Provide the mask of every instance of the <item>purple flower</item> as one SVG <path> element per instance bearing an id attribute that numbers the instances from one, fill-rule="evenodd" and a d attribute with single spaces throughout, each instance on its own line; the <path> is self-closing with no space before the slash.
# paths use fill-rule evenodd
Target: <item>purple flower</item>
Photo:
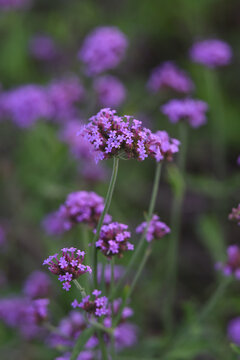
<path id="1" fill-rule="evenodd" d="M 92 271 L 89 265 L 83 265 L 82 263 L 84 259 L 84 252 L 80 251 L 75 248 L 63 248 L 59 258 L 59 254 L 57 254 L 50 256 L 45 260 L 44 259 L 43 265 L 48 265 L 48 269 L 54 274 L 59 276 L 58 278 L 63 284 L 63 289 L 67 291 L 71 288 L 71 284 L 70 284 L 72 280 L 76 279 L 87 272 L 91 273 Z"/>
<path id="2" fill-rule="evenodd" d="M 5 116 L 13 120 L 13 122 L 20 127 L 25 128 L 29 127 L 35 123 L 38 120 L 42 118 L 49 118 L 51 114 L 51 107 L 45 90 L 43 87 L 36 85 L 25 85 L 1 94 L 1 106 L 4 116 Z"/>
<path id="3" fill-rule="evenodd" d="M 37 298 L 43 298 L 48 297 L 51 289 L 51 284 L 50 279 L 48 275 L 41 271 L 35 271 L 30 274 L 30 275 L 25 282 L 24 289 L 24 291 L 25 295 L 32 299 Z"/>
<path id="4" fill-rule="evenodd" d="M 6 234 L 4 229 L 0 224 L 0 247 L 1 247 L 6 244 Z"/>
<path id="5" fill-rule="evenodd" d="M 182 70 L 177 67 L 174 63 L 170 62 L 166 62 L 154 69 L 151 74 L 147 85 L 150 91 L 156 92 L 160 90 L 166 89 L 170 89 L 182 93 L 187 93 L 191 92 L 194 88 L 193 82 L 187 74 Z"/>
<path id="6" fill-rule="evenodd" d="M 206 112 L 208 109 L 208 105 L 204 102 L 200 100 L 188 99 L 173 99 L 166 104 L 161 107 L 161 111 L 167 116 L 172 123 L 176 123 L 182 120 L 187 120 L 192 127 L 196 128 L 205 124 L 207 120 L 206 117 Z"/>
<path id="7" fill-rule="evenodd" d="M 114 332 L 114 335 L 116 347 L 118 351 L 123 349 L 126 348 L 131 347 L 136 344 L 138 340 L 137 335 L 137 327 L 134 325 L 130 323 L 120 323 L 116 328 Z"/>
<path id="8" fill-rule="evenodd" d="M 57 51 L 56 46 L 53 40 L 50 36 L 42 35 L 35 35 L 30 39 L 29 46 L 29 50 L 32 56 L 38 60 L 44 61 L 48 61 L 53 59 L 57 56 Z"/>
<path id="9" fill-rule="evenodd" d="M 98 27 L 91 32 L 86 38 L 81 49 L 78 54 L 78 58 L 86 65 L 86 71 L 88 75 L 93 75 L 98 74 L 106 70 L 114 68 L 120 63 L 125 54 L 128 43 L 126 36 L 116 27 Z"/>
<path id="10" fill-rule="evenodd" d="M 105 107 L 117 107 L 121 105 L 124 101 L 126 97 L 126 91 L 124 86 L 120 81 L 119 79 L 111 75 L 105 75 L 95 79 L 94 84 L 94 88 L 97 93 L 98 99 L 99 104 Z"/>
<path id="11" fill-rule="evenodd" d="M 230 340 L 232 342 L 237 345 L 240 345 L 240 317 L 237 317 L 233 319 L 228 323 L 227 334 L 228 332 L 228 337 Z"/>
<path id="12" fill-rule="evenodd" d="M 110 264 L 106 264 L 103 269 L 103 265 L 101 264 L 102 263 L 98 264 L 98 281 L 100 284 L 102 277 L 102 271 L 104 271 L 103 278 L 104 276 L 104 280 L 107 286 L 109 286 L 111 282 L 111 266 Z M 117 282 L 122 276 L 124 272 L 124 267 L 119 265 L 115 265 L 114 268 L 114 281 Z"/>
<path id="13" fill-rule="evenodd" d="M 133 250 L 133 246 L 129 241 L 131 234 L 128 230 L 128 226 L 117 222 L 114 222 L 107 225 L 103 225 L 100 232 L 99 238 L 96 243 L 96 247 L 101 250 L 102 253 L 109 258 L 115 255 L 122 257 L 124 252 L 129 250 Z"/>
<path id="14" fill-rule="evenodd" d="M 224 66 L 229 64 L 231 60 L 232 56 L 232 50 L 230 46 L 225 42 L 221 40 L 215 39 L 210 39 L 201 41 L 195 43 L 190 50 L 190 57 L 193 61 L 204 65 L 210 68 L 214 68 L 220 66 Z"/>
<path id="15" fill-rule="evenodd" d="M 75 309 L 77 307 L 81 308 L 89 314 L 92 315 L 96 315 L 94 316 L 100 317 L 109 313 L 108 306 L 108 301 L 107 297 L 103 296 L 100 297 L 101 293 L 101 291 L 95 289 L 92 293 L 92 294 L 95 298 L 91 300 L 89 295 L 84 298 L 83 298 L 81 303 L 78 303 L 76 298 L 72 304 L 72 305 Z"/>
<path id="16" fill-rule="evenodd" d="M 30 0 L 0 0 L 0 9 L 7 11 L 14 10 L 24 9 L 28 7 L 32 1 Z"/>
<path id="17" fill-rule="evenodd" d="M 102 109 L 97 115 L 90 118 L 89 123 L 81 130 L 80 135 L 89 141 L 93 145 L 96 152 L 96 161 L 110 158 L 116 156 L 128 158 L 134 158 L 141 161 L 148 157 L 153 158 L 158 161 L 164 160 L 165 157 L 168 160 L 172 160 L 173 153 L 177 152 L 179 143 L 177 140 L 168 138 L 170 143 L 175 145 L 173 146 L 169 146 L 167 154 L 162 145 L 162 134 L 168 134 L 165 132 L 158 132 L 154 135 L 149 129 L 142 127 L 142 122 L 126 115 L 122 117 L 115 115 L 116 111 L 109 109 Z"/>
<path id="18" fill-rule="evenodd" d="M 159 216 L 155 215 L 154 214 L 149 224 L 146 235 L 146 240 L 149 242 L 156 239 L 160 239 L 166 235 L 166 234 L 170 233 L 170 229 L 164 222 L 160 221 L 160 220 Z M 141 234 L 145 231 L 147 224 L 147 222 L 143 222 L 136 228 L 136 232 Z"/>
<path id="19" fill-rule="evenodd" d="M 224 264 L 220 262 L 215 265 L 216 270 L 217 270 L 221 271 L 224 276 L 229 276 L 234 275 L 237 280 L 240 280 L 240 250 L 239 246 L 235 245 L 232 245 L 227 248 L 227 260 Z"/>
<path id="20" fill-rule="evenodd" d="M 229 220 L 232 220 L 237 222 L 240 227 L 240 202 L 237 207 L 238 208 L 232 208 L 232 212 L 229 215 Z"/>
<path id="21" fill-rule="evenodd" d="M 45 217 L 42 223 L 44 229 L 48 235 L 54 235 L 58 236 L 62 234 L 66 231 L 64 224 L 65 220 L 62 218 L 60 213 L 56 211 L 49 214 Z"/>
<path id="22" fill-rule="evenodd" d="M 240 154 L 237 159 L 237 165 L 240 166 Z"/>

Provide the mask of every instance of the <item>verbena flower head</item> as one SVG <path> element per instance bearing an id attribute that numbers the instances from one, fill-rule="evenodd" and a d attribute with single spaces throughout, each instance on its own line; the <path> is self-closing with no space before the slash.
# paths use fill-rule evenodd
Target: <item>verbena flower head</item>
<path id="1" fill-rule="evenodd" d="M 77 192 L 69 193 L 66 200 L 55 213 L 50 214 L 50 217 L 47 217 L 44 222 L 44 226 L 48 233 L 53 234 L 59 235 L 64 232 L 69 230 L 77 224 L 81 223 L 90 226 L 91 228 L 95 228 L 102 213 L 104 208 L 104 199 L 95 193 L 96 192 L 79 191 Z M 111 216 L 107 214 L 105 217 L 104 222 L 107 223 L 111 221 Z"/>
<path id="2" fill-rule="evenodd" d="M 155 215 L 154 214 L 151 220 L 150 220 L 146 235 L 146 240 L 149 242 L 156 239 L 160 239 L 166 235 L 166 234 L 170 233 L 170 229 L 164 222 L 160 221 L 160 220 L 159 216 Z M 147 224 L 147 222 L 143 222 L 136 228 L 136 232 L 141 234 L 145 231 Z"/>
<path id="3" fill-rule="evenodd" d="M 0 9 L 5 11 L 16 10 L 24 9 L 28 7 L 31 3 L 33 1 L 29 0 L 0 0 Z"/>
<path id="4" fill-rule="evenodd" d="M 104 280 L 106 285 L 109 286 L 111 282 L 111 266 L 110 264 L 106 264 L 103 269 L 103 266 L 100 262 L 98 265 L 98 282 L 100 283 L 103 277 Z M 122 276 L 124 272 L 124 267 L 119 265 L 115 265 L 114 268 L 114 281 L 117 282 Z M 104 271 L 104 274 L 102 274 L 102 271 Z"/>
<path id="5" fill-rule="evenodd" d="M 157 92 L 164 89 L 170 89 L 182 93 L 187 93 L 191 92 L 194 88 L 193 82 L 187 74 L 182 70 L 177 67 L 174 63 L 170 62 L 166 62 L 154 69 L 151 74 L 147 85 L 150 91 Z"/>
<path id="6" fill-rule="evenodd" d="M 53 59 L 56 57 L 57 53 L 56 45 L 51 37 L 46 35 L 35 35 L 30 39 L 29 46 L 29 50 L 31 55 L 36 59 L 42 61 L 48 61 Z"/>
<path id="7" fill-rule="evenodd" d="M 237 317 L 233 319 L 228 323 L 227 332 L 228 338 L 229 338 L 231 342 L 237 345 L 240 345 L 240 317 Z"/>
<path id="8" fill-rule="evenodd" d="M 107 26 L 103 27 L 99 27 L 93 30 L 85 39 L 83 45 L 78 54 L 78 58 L 84 63 L 86 67 L 86 71 L 88 75 L 95 75 L 116 67 L 124 57 L 127 48 L 128 42 L 126 36 L 116 27 Z"/>
<path id="9" fill-rule="evenodd" d="M 2 94 L 1 99 L 1 107 L 3 112 L 5 116 L 11 119 L 14 123 L 20 127 L 25 128 L 29 127 L 35 123 L 38 120 L 42 118 L 49 118 L 51 114 L 51 106 L 48 99 L 45 89 L 43 87 L 36 85 L 25 85 L 9 91 Z"/>
<path id="10" fill-rule="evenodd" d="M 96 315 L 94 316 L 100 317 L 109 313 L 108 306 L 108 300 L 106 296 L 99 296 L 101 295 L 101 291 L 95 289 L 92 293 L 93 297 L 89 295 L 84 298 L 83 298 L 81 303 L 78 303 L 76 299 L 74 300 L 72 304 L 73 308 L 77 308 L 77 307 L 81 308 L 91 315 Z"/>
<path id="11" fill-rule="evenodd" d="M 221 271 L 225 276 L 229 276 L 233 275 L 238 280 L 240 280 L 240 250 L 239 246 L 235 245 L 232 245 L 228 247 L 227 252 L 227 261 L 224 263 L 217 263 L 216 265 L 216 269 Z"/>
<path id="12" fill-rule="evenodd" d="M 240 227 L 240 202 L 237 207 L 238 208 L 233 208 L 231 213 L 229 215 L 229 219 L 237 222 Z"/>
<path id="13" fill-rule="evenodd" d="M 49 296 L 51 289 L 51 284 L 50 279 L 48 275 L 41 271 L 35 271 L 30 274 L 30 275 L 25 282 L 24 287 L 24 291 L 25 295 L 32 299 L 39 298 L 44 298 Z"/>
<path id="14" fill-rule="evenodd" d="M 58 280 L 63 282 L 63 289 L 67 291 L 71 288 L 71 281 L 76 279 L 87 272 L 91 273 L 92 269 L 87 265 L 83 265 L 84 258 L 85 252 L 77 249 L 73 247 L 69 248 L 64 248 L 61 250 L 61 254 L 54 254 L 53 256 L 49 256 L 45 261 L 44 259 L 43 265 L 48 265 L 48 268 L 53 274 L 58 275 Z"/>
<path id="15" fill-rule="evenodd" d="M 110 75 L 105 75 L 95 79 L 94 84 L 94 88 L 97 94 L 99 104 L 105 107 L 117 107 L 121 105 L 124 101 L 126 97 L 126 91 L 124 86 L 120 80 L 114 76 Z"/>
<path id="16" fill-rule="evenodd" d="M 96 152 L 96 161 L 111 158 L 115 156 L 123 156 L 129 159 L 133 158 L 142 161 L 149 157 L 159 161 L 163 160 L 165 158 L 171 160 L 173 153 L 177 152 L 179 143 L 177 140 L 169 138 L 169 144 L 174 144 L 174 147 L 169 146 L 167 157 L 165 157 L 165 151 L 162 146 L 162 136 L 163 132 L 158 132 L 154 134 L 148 129 L 142 126 L 142 122 L 126 115 L 122 117 L 116 115 L 116 111 L 108 108 L 107 109 L 103 109 L 96 115 L 89 119 L 89 123 L 80 131 L 80 135 L 89 141 L 93 145 Z M 164 134 L 168 134 L 165 131 Z"/>
<path id="17" fill-rule="evenodd" d="M 176 123 L 182 120 L 187 121 L 192 127 L 196 128 L 205 124 L 207 120 L 206 117 L 206 112 L 208 109 L 208 105 L 204 101 L 192 99 L 173 99 L 161 107 L 162 113 L 166 115 L 172 123 Z"/>
<path id="18" fill-rule="evenodd" d="M 65 121 L 75 116 L 76 110 L 75 103 L 83 100 L 85 92 L 83 86 L 77 76 L 73 75 L 68 77 L 61 79 L 53 81 L 49 86 L 47 91 L 48 93 L 49 100 L 51 104 L 52 110 L 52 118 L 57 121 Z"/>
<path id="19" fill-rule="evenodd" d="M 114 222 L 107 225 L 103 225 L 100 232 L 99 238 L 96 242 L 96 246 L 103 254 L 109 258 L 116 255 L 119 257 L 122 257 L 125 251 L 134 250 L 134 246 L 129 241 L 131 234 L 128 230 L 128 226 L 117 222 Z"/>
<path id="20" fill-rule="evenodd" d="M 229 64 L 231 60 L 232 56 L 232 50 L 230 46 L 225 42 L 221 40 L 217 39 L 210 39 L 201 41 L 195 43 L 190 50 L 190 56 L 193 61 L 204 65 L 210 68 L 214 68 L 220 66 L 224 66 Z"/>

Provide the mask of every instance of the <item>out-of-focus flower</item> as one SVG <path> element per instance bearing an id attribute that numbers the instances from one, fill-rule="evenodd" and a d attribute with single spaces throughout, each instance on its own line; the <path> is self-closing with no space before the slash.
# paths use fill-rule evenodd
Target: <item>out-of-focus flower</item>
<path id="1" fill-rule="evenodd" d="M 94 84 L 94 88 L 96 92 L 98 97 L 98 101 L 102 106 L 107 107 L 117 107 L 121 105 L 124 101 L 126 97 L 126 91 L 124 86 L 120 80 L 114 76 L 110 75 L 105 75 L 95 79 Z"/>
<path id="2" fill-rule="evenodd" d="M 30 0 L 0 0 L 0 9 L 7 11 L 14 10 L 24 9 L 28 7 L 30 5 L 32 1 Z"/>
<path id="3" fill-rule="evenodd" d="M 27 298 L 21 297 L 16 297 L 14 298 L 8 298 L 0 300 L 0 319 L 10 327 L 17 328 L 20 332 L 22 336 L 28 339 L 38 338 L 44 333 L 44 329 L 40 325 L 46 320 L 48 316 L 47 308 L 49 303 L 49 299 L 43 299 L 31 300 Z"/>
<path id="4" fill-rule="evenodd" d="M 48 87 L 47 91 L 50 104 L 51 104 L 52 116 L 53 120 L 63 122 L 70 119 L 76 117 L 76 109 L 75 104 L 83 100 L 85 92 L 83 86 L 77 76 L 74 75 L 58 80 L 53 81 Z"/>
<path id="5" fill-rule="evenodd" d="M 24 291 L 25 295 L 32 299 L 37 298 L 43 298 L 48 297 L 51 289 L 51 284 L 50 279 L 48 275 L 41 271 L 33 271 L 26 280 L 24 286 Z"/>
<path id="6" fill-rule="evenodd" d="M 9 118 L 20 127 L 25 128 L 29 127 L 35 123 L 38 120 L 42 118 L 49 118 L 51 115 L 51 106 L 45 90 L 43 87 L 36 85 L 25 85 L 15 89 L 5 92 L 1 94 L 1 106 L 3 114 L 5 117 Z"/>
<path id="7" fill-rule="evenodd" d="M 4 246 L 6 243 L 6 234 L 4 229 L 0 224 L 0 247 Z"/>
<path id="8" fill-rule="evenodd" d="M 57 54 L 57 49 L 53 39 L 49 36 L 45 35 L 34 35 L 30 40 L 29 45 L 29 49 L 30 53 L 35 59 L 43 61 L 47 61 L 51 60 L 55 58 Z"/>
<path id="9" fill-rule="evenodd" d="M 103 278 L 107 286 L 110 285 L 111 281 L 111 265 L 109 264 L 107 264 L 103 267 L 102 263 L 98 264 L 98 282 L 100 283 L 103 275 Z M 115 265 L 114 268 L 114 281 L 116 282 L 120 279 L 124 272 L 124 267 L 119 265 Z M 102 271 L 104 271 L 104 274 L 102 274 Z"/>
<path id="10" fill-rule="evenodd" d="M 179 141 L 168 138 L 169 147 L 167 153 L 162 146 L 162 135 L 168 133 L 164 132 L 158 132 L 154 134 L 150 130 L 143 127 L 142 122 L 126 115 L 122 117 L 115 115 L 116 111 L 106 108 L 108 109 L 103 109 L 96 115 L 91 118 L 90 119 L 88 124 L 82 128 L 79 134 L 89 141 L 93 145 L 96 152 L 96 161 L 110 158 L 116 156 L 123 156 L 128 159 L 133 158 L 142 161 L 148 157 L 153 158 L 158 161 L 165 160 L 163 159 L 171 160 L 174 153 L 178 152 Z M 166 136 L 164 135 L 165 138 L 164 143 L 166 146 Z"/>
<path id="11" fill-rule="evenodd" d="M 108 306 L 108 300 L 106 296 L 99 296 L 101 295 L 101 291 L 95 289 L 92 293 L 95 299 L 91 299 L 90 295 L 87 296 L 82 299 L 81 303 L 78 303 L 76 299 L 73 301 L 72 306 L 73 308 L 77 308 L 77 307 L 81 308 L 89 314 L 92 315 L 96 315 L 94 316 L 100 317 L 109 313 Z"/>
<path id="12" fill-rule="evenodd" d="M 206 117 L 206 112 L 208 109 L 208 105 L 204 101 L 191 99 L 173 99 L 161 107 L 161 111 L 167 116 L 172 123 L 176 123 L 182 120 L 188 121 L 192 127 L 196 128 L 205 124 L 207 120 Z"/>
<path id="13" fill-rule="evenodd" d="M 228 247 L 227 252 L 227 260 L 224 264 L 220 262 L 215 265 L 216 270 L 220 270 L 222 272 L 224 276 L 229 276 L 234 275 L 237 280 L 240 280 L 240 250 L 239 246 L 235 245 L 232 245 Z"/>
<path id="14" fill-rule="evenodd" d="M 170 62 L 166 62 L 154 69 L 151 74 L 147 85 L 149 90 L 155 92 L 165 89 L 170 89 L 182 93 L 187 93 L 191 92 L 194 88 L 193 82 L 187 74 L 182 70 L 177 67 L 174 63 Z"/>
<path id="15" fill-rule="evenodd" d="M 214 68 L 220 66 L 224 66 L 229 64 L 232 58 L 232 50 L 230 46 L 225 42 L 221 40 L 217 39 L 210 39 L 201 41 L 195 43 L 190 50 L 190 55 L 191 59 L 195 62 L 200 63 L 210 68 Z"/>
<path id="16" fill-rule="evenodd" d="M 170 229 L 164 222 L 160 221 L 160 220 L 159 216 L 155 215 L 154 214 L 151 220 L 150 220 L 148 228 L 147 227 L 146 240 L 149 242 L 156 239 L 160 239 L 166 235 L 166 234 L 170 233 Z M 143 222 L 136 228 L 136 232 L 141 234 L 144 233 L 145 230 L 147 225 L 147 222 Z"/>
<path id="17" fill-rule="evenodd" d="M 240 166 L 240 154 L 237 159 L 237 165 Z"/>
<path id="18" fill-rule="evenodd" d="M 94 360 L 98 359 L 100 360 L 100 357 L 96 358 L 96 354 L 93 351 L 89 350 L 84 350 L 86 351 L 83 351 L 77 356 L 76 360 Z M 71 353 L 67 352 L 69 353 L 65 353 L 61 356 L 54 359 L 56 360 L 70 360 L 71 358 Z"/>
<path id="19" fill-rule="evenodd" d="M 237 345 L 240 345 L 240 317 L 237 317 L 233 319 L 228 323 L 227 331 L 228 337 L 230 340 L 232 342 Z"/>
<path id="20" fill-rule="evenodd" d="M 232 212 L 229 215 L 229 220 L 232 220 L 237 222 L 240 227 L 240 202 L 237 207 L 238 208 L 232 208 Z"/>
<path id="21" fill-rule="evenodd" d="M 44 222 L 44 226 L 48 233 L 58 235 L 62 233 L 71 229 L 75 225 L 80 223 L 85 224 L 91 227 L 91 228 L 95 228 L 102 213 L 104 208 L 104 199 L 98 195 L 94 192 L 78 191 L 69 194 L 64 204 L 54 213 L 50 214 L 50 217 L 47 217 Z M 105 217 L 104 222 L 107 223 L 111 221 L 111 216 L 107 214 Z"/>
<path id="22" fill-rule="evenodd" d="M 78 58 L 86 65 L 86 71 L 88 75 L 95 75 L 100 73 L 109 69 L 115 68 L 121 61 L 125 54 L 128 43 L 126 36 L 116 27 L 98 27 L 91 32 L 86 38 L 81 49 L 78 54 Z"/>
<path id="23" fill-rule="evenodd" d="M 96 242 L 96 247 L 101 250 L 102 253 L 109 258 L 115 255 L 122 257 L 125 251 L 134 250 L 134 246 L 129 241 L 131 234 L 128 230 L 128 226 L 117 222 L 114 222 L 107 225 L 103 225 L 100 232 L 99 238 Z"/>
<path id="24" fill-rule="evenodd" d="M 53 274 L 58 275 L 58 280 L 63 282 L 63 289 L 67 291 L 71 288 L 71 281 L 76 279 L 87 272 L 92 273 L 90 266 L 81 264 L 84 260 L 85 252 L 77 249 L 73 247 L 70 248 L 63 248 L 60 255 L 55 253 L 53 256 L 49 256 L 45 261 L 44 259 L 43 265 L 48 265 L 48 268 Z"/>

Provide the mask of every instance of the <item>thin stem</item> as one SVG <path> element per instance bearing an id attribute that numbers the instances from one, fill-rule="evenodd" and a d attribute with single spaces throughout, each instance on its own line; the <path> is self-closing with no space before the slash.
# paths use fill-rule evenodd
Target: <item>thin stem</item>
<path id="1" fill-rule="evenodd" d="M 173 325 L 173 307 L 176 289 L 177 277 L 177 256 L 179 244 L 179 236 L 181 225 L 181 214 L 182 206 L 184 195 L 185 189 L 183 184 L 177 193 L 175 193 L 173 201 L 173 205 L 171 219 L 171 236 L 167 255 L 166 276 L 166 285 L 167 287 L 165 304 L 164 309 L 164 315 L 166 328 L 170 331 Z M 187 139 L 187 124 L 184 122 L 180 123 L 179 134 L 181 145 L 180 151 L 178 159 L 178 164 L 180 175 L 184 178 L 185 163 L 186 159 Z"/>
<path id="2" fill-rule="evenodd" d="M 80 291 L 82 298 L 86 297 L 86 293 L 84 288 L 80 285 L 78 281 L 76 279 L 74 280 L 73 281 L 78 290 Z"/>
<path id="3" fill-rule="evenodd" d="M 102 356 L 101 360 L 102 359 L 103 360 L 108 360 L 108 356 L 107 351 L 105 344 L 104 339 L 102 332 L 98 330 L 97 333 L 99 341 L 100 348 Z"/>
<path id="4" fill-rule="evenodd" d="M 115 262 L 114 255 L 111 260 L 111 290 L 113 293 L 114 289 L 114 268 Z M 113 334 L 111 337 L 111 354 L 113 360 L 115 357 L 115 340 Z M 111 305 L 111 310 L 112 320 L 114 317 L 114 304 L 112 300 Z"/>
<path id="5" fill-rule="evenodd" d="M 111 298 L 114 298 L 115 294 L 117 294 L 132 270 L 132 269 L 137 261 L 140 254 L 144 246 L 145 242 L 145 240 L 148 229 L 154 210 L 156 202 L 159 184 L 160 180 L 161 170 L 162 165 L 159 161 L 156 166 L 155 174 L 152 192 L 148 211 L 147 216 L 147 226 L 146 226 L 142 235 L 139 240 L 137 248 L 136 248 L 128 266 L 125 273 L 119 282 L 115 290 L 112 294 Z"/>
<path id="6" fill-rule="evenodd" d="M 96 289 L 98 285 L 98 278 L 97 274 L 98 268 L 97 270 L 98 260 L 98 251 L 95 244 L 98 239 L 105 216 L 107 213 L 109 209 L 114 189 L 116 181 L 118 171 L 119 159 L 115 157 L 114 156 L 114 160 L 112 174 L 105 202 L 105 206 L 98 223 L 95 235 L 93 240 L 94 252 L 93 266 L 94 278 L 94 285 Z"/>

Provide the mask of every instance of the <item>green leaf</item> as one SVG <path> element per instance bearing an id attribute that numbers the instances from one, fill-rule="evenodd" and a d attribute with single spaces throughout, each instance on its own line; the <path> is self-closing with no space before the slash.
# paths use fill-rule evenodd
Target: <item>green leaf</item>
<path id="1" fill-rule="evenodd" d="M 181 197 L 184 191 L 185 187 L 185 182 L 183 177 L 180 171 L 176 165 L 175 165 L 172 164 L 168 166 L 167 171 L 168 180 L 171 186 L 172 190 L 175 194 L 175 196 Z"/>
<path id="2" fill-rule="evenodd" d="M 95 330 L 93 327 L 91 327 L 86 329 L 80 334 L 80 335 L 75 345 L 72 353 L 71 358 L 70 360 L 76 360 L 79 353 L 83 350 L 85 345 L 89 339 L 93 334 Z"/>
<path id="3" fill-rule="evenodd" d="M 239 347 L 236 345 L 232 343 L 231 342 L 230 346 L 232 350 L 236 353 L 240 355 L 240 347 Z"/>

